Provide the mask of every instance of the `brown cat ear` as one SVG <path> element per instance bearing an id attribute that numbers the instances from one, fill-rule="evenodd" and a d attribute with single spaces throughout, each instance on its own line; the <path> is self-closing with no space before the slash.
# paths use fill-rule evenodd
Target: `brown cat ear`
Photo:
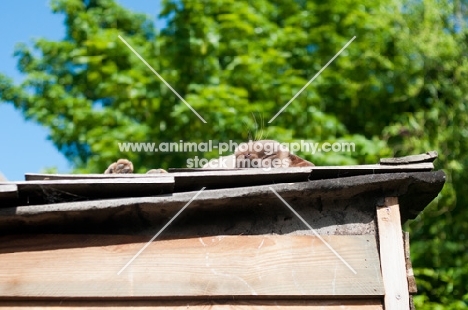
<path id="1" fill-rule="evenodd" d="M 314 164 L 293 154 L 291 154 L 290 153 L 289 158 L 291 161 L 289 167 L 304 167 L 315 166 Z"/>
<path id="2" fill-rule="evenodd" d="M 133 173 L 133 163 L 126 159 L 119 159 L 118 161 L 113 163 L 105 170 L 104 174 L 122 174 Z"/>

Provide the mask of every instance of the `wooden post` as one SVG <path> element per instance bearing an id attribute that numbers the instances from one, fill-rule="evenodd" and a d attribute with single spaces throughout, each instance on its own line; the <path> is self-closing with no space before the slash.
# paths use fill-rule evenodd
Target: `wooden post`
<path id="1" fill-rule="evenodd" d="M 399 206 L 397 197 L 386 197 L 384 206 L 377 206 L 377 218 L 379 235 L 380 251 L 381 267 L 385 291 L 384 304 L 386 310 L 401 309 L 409 309 L 409 290 L 406 272 L 405 257 L 402 232 Z"/>

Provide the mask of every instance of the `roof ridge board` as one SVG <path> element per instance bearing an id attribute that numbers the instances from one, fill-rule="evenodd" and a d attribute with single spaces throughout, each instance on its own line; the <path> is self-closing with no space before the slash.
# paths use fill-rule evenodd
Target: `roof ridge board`
<path id="1" fill-rule="evenodd" d="M 429 151 L 423 154 L 413 155 L 391 158 L 384 158 L 380 159 L 380 164 L 383 165 L 404 165 L 418 163 L 430 162 L 434 162 L 438 157 L 438 155 L 437 151 Z"/>
<path id="2" fill-rule="evenodd" d="M 173 172 L 160 174 L 81 174 L 45 174 L 29 173 L 25 174 L 26 181 L 43 180 L 61 180 L 88 179 L 145 178 L 187 177 L 206 176 L 240 176 L 263 175 L 301 174 L 317 171 L 326 172 L 340 171 L 345 172 L 348 170 L 361 171 L 366 174 L 364 171 L 378 171 L 382 170 L 391 173 L 393 170 L 395 173 L 402 172 L 429 171 L 433 170 L 434 166 L 432 162 L 423 162 L 419 163 L 409 164 L 383 165 L 377 164 L 359 165 L 337 166 L 320 166 L 297 168 L 276 168 L 268 170 L 256 168 L 238 169 L 226 169 L 222 170 L 216 169 L 202 169 L 192 170 L 194 169 L 181 170 L 184 168 L 177 168 L 177 172 Z"/>

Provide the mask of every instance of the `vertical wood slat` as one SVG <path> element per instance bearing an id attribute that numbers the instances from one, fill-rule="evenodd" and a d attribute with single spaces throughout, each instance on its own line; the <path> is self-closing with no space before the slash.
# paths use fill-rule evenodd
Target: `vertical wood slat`
<path id="1" fill-rule="evenodd" d="M 384 303 L 386 310 L 402 310 L 409 309 L 409 292 L 407 279 L 404 248 L 401 225 L 400 213 L 398 201 L 398 197 L 386 197 L 384 206 L 377 206 L 377 217 L 379 236 L 380 249 L 381 267 L 385 291 Z"/>
<path id="2" fill-rule="evenodd" d="M 410 310 L 415 310 L 414 301 L 413 302 L 413 297 L 412 295 L 417 293 L 417 287 L 413 271 L 410 255 L 410 245 L 409 234 L 408 232 L 404 232 L 403 236 L 404 238 L 405 258 L 407 274 L 407 278 L 408 282 L 410 298 L 409 303 L 410 301 Z"/>
<path id="3" fill-rule="evenodd" d="M 417 287 L 412 266 L 410 255 L 410 245 L 409 234 L 408 232 L 404 232 L 404 238 L 405 258 L 405 262 L 406 266 L 408 283 L 409 287 L 409 294 L 413 294 L 417 293 Z"/>

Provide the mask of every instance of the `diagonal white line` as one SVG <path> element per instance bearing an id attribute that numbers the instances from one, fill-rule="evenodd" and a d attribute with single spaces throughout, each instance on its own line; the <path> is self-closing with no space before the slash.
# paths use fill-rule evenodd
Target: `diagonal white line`
<path id="1" fill-rule="evenodd" d="M 357 274 L 357 272 L 339 255 L 322 237 L 304 220 L 287 202 L 271 187 L 268 188 L 288 207 L 305 225 L 313 232 L 315 236 L 321 240 L 341 261 L 355 274 Z"/>
<path id="2" fill-rule="evenodd" d="M 170 84 L 165 81 L 161 75 L 159 75 L 157 71 L 151 67 L 139 53 L 125 40 L 124 40 L 122 36 L 118 35 L 118 36 L 137 57 L 165 84 L 182 102 L 186 104 L 186 105 L 202 122 L 206 124 L 207 122 L 198 114 L 196 110 L 179 95 L 176 90 L 173 89 Z"/>
<path id="3" fill-rule="evenodd" d="M 152 242 L 173 222 L 190 204 L 193 200 L 195 200 L 198 196 L 206 187 L 203 187 L 188 203 L 173 217 L 169 220 L 167 224 L 159 230 L 151 240 L 147 242 L 143 248 L 138 251 L 133 257 L 117 274 L 118 275 L 119 275 L 137 258 L 149 245 Z"/>
<path id="4" fill-rule="evenodd" d="M 282 113 L 288 106 L 288 105 L 298 97 L 319 75 L 337 58 L 352 42 L 356 37 L 355 35 L 331 60 L 315 75 L 295 96 L 274 116 L 268 123 L 270 123 L 275 119 L 276 119 L 278 115 Z"/>

